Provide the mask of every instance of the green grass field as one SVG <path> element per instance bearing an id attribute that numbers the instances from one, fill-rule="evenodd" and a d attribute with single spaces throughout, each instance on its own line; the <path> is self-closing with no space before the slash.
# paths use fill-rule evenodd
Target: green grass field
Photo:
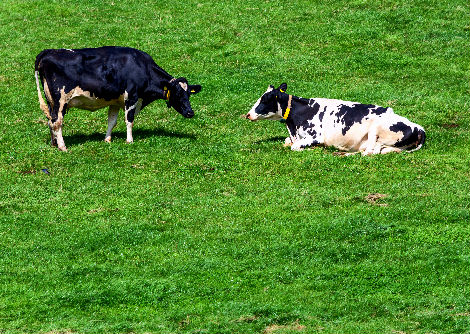
<path id="1" fill-rule="evenodd" d="M 100 0 L 66 1 L 3 0 L 0 5 L 0 333 L 470 333 L 470 195 L 469 4 L 466 0 L 244 1 L 122 1 Z M 49 131 L 38 103 L 34 75 L 34 59 L 42 49 L 93 47 L 104 45 L 132 46 L 147 52 L 169 73 L 203 86 L 202 92 L 191 99 L 196 116 L 187 120 L 158 100 L 142 111 L 136 119 L 133 144 L 128 144 L 122 111 L 111 144 L 104 143 L 108 111 L 70 110 L 65 119 L 64 136 L 68 154 L 49 146 Z M 276 86 L 287 81 L 290 93 L 298 96 L 334 98 L 394 107 L 395 112 L 425 127 L 428 139 L 422 150 L 409 154 L 339 157 L 323 147 L 296 153 L 281 145 L 288 132 L 280 122 L 250 122 L 241 118 L 271 83 Z"/>

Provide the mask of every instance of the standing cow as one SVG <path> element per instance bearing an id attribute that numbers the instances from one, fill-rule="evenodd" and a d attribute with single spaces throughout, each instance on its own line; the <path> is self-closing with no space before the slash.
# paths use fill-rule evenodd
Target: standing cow
<path id="1" fill-rule="evenodd" d="M 420 149 L 425 142 L 425 133 L 422 127 L 394 113 L 392 109 L 368 104 L 322 98 L 306 99 L 286 94 L 287 84 L 283 83 L 276 89 L 271 85 L 247 114 L 245 118 L 255 121 L 260 119 L 285 120 L 289 135 L 285 141 L 285 145 L 291 145 L 291 150 L 301 150 L 307 147 L 319 145 L 336 147 L 340 150 L 354 152 L 360 152 L 364 155 L 377 154 L 385 154 L 390 152 L 413 151 Z"/>
<path id="2" fill-rule="evenodd" d="M 104 141 L 111 142 L 111 132 L 116 124 L 119 110 L 124 109 L 127 128 L 127 143 L 133 142 L 132 129 L 135 117 L 142 108 L 157 99 L 162 99 L 166 100 L 168 107 L 172 107 L 188 119 L 194 115 L 189 99 L 190 95 L 198 93 L 201 89 L 201 85 L 188 85 L 186 78 L 174 78 L 156 64 L 148 54 L 132 48 L 108 46 L 107 47 L 78 49 L 51 49 L 42 51 L 36 58 L 35 67 L 35 74 L 40 107 L 48 119 L 51 135 L 51 142 L 53 146 L 58 146 L 59 150 L 66 151 L 66 147 L 62 136 L 63 118 L 68 108 L 72 107 L 94 111 L 101 108 L 109 107 L 108 116 L 108 128 Z M 42 96 L 40 88 L 40 81 L 47 101 L 47 106 Z"/>

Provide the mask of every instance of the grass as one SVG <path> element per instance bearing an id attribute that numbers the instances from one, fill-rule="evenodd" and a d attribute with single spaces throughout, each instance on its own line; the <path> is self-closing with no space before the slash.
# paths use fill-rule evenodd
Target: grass
<path id="1" fill-rule="evenodd" d="M 0 333 L 469 333 L 469 184 L 469 4 L 463 1 L 235 1 L 228 2 L 190 1 L 174 3 L 155 1 L 4 1 L 0 5 L 0 125 L 0 196 Z M 191 101 L 197 116 L 188 121 L 158 101 L 145 108 L 136 120 L 133 145 L 126 144 L 124 116 L 120 115 L 111 145 L 103 142 L 107 124 L 105 111 L 70 110 L 65 119 L 64 140 L 70 152 L 65 154 L 49 146 L 49 133 L 38 105 L 33 72 L 35 56 L 44 48 L 73 48 L 121 44 L 145 50 L 167 71 L 204 87 Z M 329 148 L 295 152 L 281 146 L 287 130 L 277 122 L 250 122 L 240 119 L 270 84 L 288 83 L 290 93 L 300 96 L 336 98 L 390 106 L 427 130 L 427 144 L 415 153 L 368 157 L 336 157 Z"/>

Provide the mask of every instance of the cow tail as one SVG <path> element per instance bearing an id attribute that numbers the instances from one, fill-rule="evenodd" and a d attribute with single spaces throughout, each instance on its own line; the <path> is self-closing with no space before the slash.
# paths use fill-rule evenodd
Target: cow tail
<path id="1" fill-rule="evenodd" d="M 39 102 L 41 110 L 43 111 L 46 117 L 50 120 L 51 120 L 51 117 L 50 112 L 48 106 L 43 98 L 40 87 L 39 76 L 39 72 L 37 66 L 36 67 L 35 74 L 37 89 Z"/>
<path id="2" fill-rule="evenodd" d="M 418 131 L 417 141 L 416 143 L 416 147 L 410 150 L 407 151 L 409 152 L 413 152 L 418 150 L 423 146 L 425 142 L 426 136 L 424 129 L 420 128 Z"/>

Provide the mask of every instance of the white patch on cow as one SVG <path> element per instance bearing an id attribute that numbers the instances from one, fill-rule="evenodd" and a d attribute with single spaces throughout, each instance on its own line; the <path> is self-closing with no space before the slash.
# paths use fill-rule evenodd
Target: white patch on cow
<path id="1" fill-rule="evenodd" d="M 46 96 L 46 98 L 51 106 L 52 108 L 54 105 L 54 101 L 52 97 L 51 93 L 46 80 L 44 78 L 44 84 L 43 82 L 44 87 L 44 91 Z"/>
<path id="2" fill-rule="evenodd" d="M 279 120 L 283 118 L 282 113 L 282 108 L 279 102 L 277 102 L 277 106 L 278 108 L 277 112 L 273 115 L 268 118 L 270 118 L 274 120 Z M 276 116 L 278 117 L 275 117 Z"/>
<path id="3" fill-rule="evenodd" d="M 35 77 L 37 86 L 37 90 L 40 107 L 41 110 L 43 111 L 49 121 L 51 117 L 48 105 L 47 105 L 42 96 L 39 79 L 39 72 L 35 70 Z M 53 106 L 53 102 L 46 80 L 44 79 L 43 85 L 43 89 L 46 96 L 46 98 L 49 102 L 51 106 Z"/>
<path id="4" fill-rule="evenodd" d="M 122 94 L 118 98 L 110 100 L 106 100 L 102 98 L 97 97 L 89 91 L 84 91 L 81 87 L 77 86 L 71 90 L 67 93 L 64 92 L 65 86 L 61 91 L 61 100 L 63 99 L 68 105 L 68 107 L 73 107 L 93 111 L 106 107 L 111 106 L 119 106 L 120 108 L 124 108 L 125 101 L 126 97 L 126 93 Z"/>
<path id="5" fill-rule="evenodd" d="M 126 109 L 125 110 L 125 116 L 127 132 L 127 137 L 126 141 L 127 143 L 131 143 L 133 142 L 133 138 L 132 133 L 133 122 L 129 122 L 127 118 L 128 112 L 135 109 L 134 116 L 135 118 L 140 111 L 142 105 L 142 101 L 143 101 L 140 97 L 137 102 L 133 105 Z"/>
<path id="6" fill-rule="evenodd" d="M 179 82 L 179 84 L 182 88 L 185 92 L 186 91 L 188 90 L 188 86 L 187 83 L 183 82 Z"/>

